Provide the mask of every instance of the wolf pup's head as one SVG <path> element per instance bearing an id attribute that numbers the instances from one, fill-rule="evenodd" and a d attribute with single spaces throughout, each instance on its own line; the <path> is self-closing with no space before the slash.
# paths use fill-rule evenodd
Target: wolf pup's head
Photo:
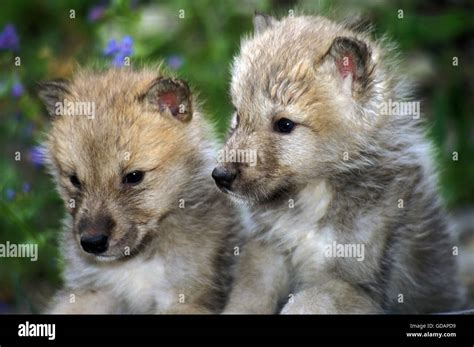
<path id="1" fill-rule="evenodd" d="M 185 81 L 164 77 L 154 71 L 132 71 L 128 69 L 113 69 L 105 72 L 82 71 L 77 73 L 70 82 L 60 80 L 40 83 L 40 95 L 52 117 L 52 126 L 45 144 L 48 164 L 73 221 L 73 232 L 80 247 L 91 256 L 97 259 L 111 260 L 138 253 L 141 247 L 159 228 L 160 222 L 178 202 L 180 193 L 191 178 L 196 159 L 194 153 L 196 146 L 193 142 L 195 127 L 191 126 L 193 114 L 191 93 Z"/>
<path id="2" fill-rule="evenodd" d="M 377 67 L 380 54 L 378 47 L 369 40 L 366 34 L 355 33 L 344 26 L 320 17 L 288 17 L 279 21 L 269 16 L 257 15 L 254 19 L 255 33 L 252 37 L 243 39 L 240 52 L 234 59 L 232 70 L 231 95 L 235 109 L 229 137 L 223 150 L 224 153 L 255 153 L 257 160 L 252 165 L 244 160 L 233 160 L 236 156 L 221 156 L 221 163 L 214 169 L 213 176 L 219 188 L 232 196 L 256 203 L 273 201 L 313 180 L 321 179 L 344 169 L 350 162 L 345 157 L 353 158 L 368 146 L 367 137 L 384 121 L 377 116 L 377 108 L 383 97 L 383 83 L 391 84 L 389 78 L 383 79 L 383 71 Z"/>

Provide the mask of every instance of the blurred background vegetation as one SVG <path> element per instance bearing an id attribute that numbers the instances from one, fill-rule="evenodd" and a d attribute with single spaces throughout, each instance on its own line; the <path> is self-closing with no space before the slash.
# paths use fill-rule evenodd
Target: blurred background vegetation
<path id="1" fill-rule="evenodd" d="M 409 75 L 418 81 L 417 96 L 429 128 L 429 133 L 438 151 L 437 159 L 441 174 L 441 190 L 460 230 L 473 233 L 474 223 L 471 207 L 474 202 L 474 6 L 472 1 L 387 1 L 383 0 L 341 1 L 310 0 L 304 1 L 248 0 L 222 1 L 200 0 L 145 1 L 131 0 L 77 0 L 63 1 L 41 0 L 3 0 L 0 5 L 0 243 L 37 243 L 39 248 L 38 262 L 17 258 L 0 258 L 0 313 L 17 312 L 39 312 L 42 304 L 60 284 L 61 262 L 58 255 L 57 240 L 64 211 L 63 206 L 42 164 L 39 144 L 48 126 L 48 118 L 36 94 L 35 84 L 41 80 L 70 76 L 77 64 L 86 65 L 93 62 L 114 65 L 122 64 L 124 57 L 130 56 L 132 66 L 135 62 L 153 63 L 162 60 L 181 77 L 188 80 L 204 101 L 204 109 L 214 121 L 218 133 L 222 135 L 232 111 L 228 95 L 229 67 L 232 57 L 238 50 L 241 35 L 251 31 L 251 19 L 255 10 L 280 15 L 303 10 L 309 14 L 323 14 L 335 19 L 359 14 L 374 25 L 374 36 L 379 37 L 386 33 L 399 45 Z M 462 242 L 474 252 L 474 238 L 463 237 Z M 453 162 L 453 151 L 458 153 L 458 160 Z M 474 267 L 472 256 L 466 263 Z M 455 56 L 459 64 L 452 64 Z"/>

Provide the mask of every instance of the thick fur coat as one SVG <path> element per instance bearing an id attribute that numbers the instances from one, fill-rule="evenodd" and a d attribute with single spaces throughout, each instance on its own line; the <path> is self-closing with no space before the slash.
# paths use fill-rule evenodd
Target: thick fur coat
<path id="1" fill-rule="evenodd" d="M 229 285 L 229 264 L 233 256 L 233 239 L 240 231 L 238 212 L 215 188 L 210 173 L 214 162 L 215 154 L 208 124 L 198 109 L 197 102 L 184 81 L 165 76 L 158 70 L 122 68 L 103 71 L 79 70 L 70 81 L 51 81 L 42 84 L 40 94 L 52 116 L 52 124 L 46 143 L 48 164 L 68 212 L 61 244 L 61 250 L 65 261 L 64 288 L 56 297 L 49 311 L 56 313 L 198 313 L 221 312 Z M 107 250 L 99 254 L 88 253 L 82 248 L 84 234 L 106 233 L 108 240 Z M 84 101 L 93 105 L 94 115 L 77 114 L 77 109 L 71 108 L 73 114 L 58 114 L 57 104 L 65 101 L 75 106 Z M 130 177 L 139 171 L 143 181 L 131 184 Z"/>
<path id="2" fill-rule="evenodd" d="M 258 158 L 257 166 L 244 163 L 221 163 L 218 170 L 230 172 L 234 180 L 223 189 L 234 201 L 244 201 L 250 204 L 255 223 L 247 244 L 242 248 L 240 269 L 226 312 L 293 313 L 421 313 L 447 311 L 459 307 L 464 297 L 457 276 L 456 242 L 451 234 L 447 217 L 437 193 L 436 171 L 433 165 L 431 146 L 425 138 L 417 114 L 389 114 L 382 108 L 395 102 L 411 102 L 410 89 L 395 58 L 394 48 L 385 40 L 373 41 L 368 33 L 356 31 L 344 23 L 339 24 L 322 17 L 300 16 L 278 19 L 258 14 L 254 19 L 255 34 L 244 38 L 232 67 L 231 97 L 235 108 L 234 122 L 224 150 L 255 150 Z"/>

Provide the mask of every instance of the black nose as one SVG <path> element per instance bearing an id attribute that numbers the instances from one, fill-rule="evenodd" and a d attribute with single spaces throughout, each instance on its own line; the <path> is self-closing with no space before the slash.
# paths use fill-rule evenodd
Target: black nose
<path id="1" fill-rule="evenodd" d="M 215 181 L 217 186 L 221 188 L 224 188 L 230 190 L 231 188 L 232 183 L 237 175 L 235 173 L 220 167 L 216 167 L 212 172 L 212 176 Z"/>
<path id="2" fill-rule="evenodd" d="M 108 236 L 103 234 L 99 234 L 101 235 L 87 236 L 82 236 L 80 241 L 82 247 L 86 252 L 94 254 L 98 254 L 102 253 L 106 251 L 108 247 Z"/>

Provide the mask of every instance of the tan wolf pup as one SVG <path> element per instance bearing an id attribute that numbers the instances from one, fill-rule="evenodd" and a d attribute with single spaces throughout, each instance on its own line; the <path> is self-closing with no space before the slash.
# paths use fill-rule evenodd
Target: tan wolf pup
<path id="1" fill-rule="evenodd" d="M 65 286 L 55 298 L 49 311 L 55 313 L 216 313 L 222 311 L 229 285 L 228 266 L 232 256 L 232 246 L 229 242 L 240 229 L 238 213 L 215 188 L 209 173 L 212 169 L 215 155 L 208 124 L 199 110 L 199 106 L 185 81 L 163 75 L 159 70 L 122 68 L 104 71 L 80 70 L 68 81 L 60 80 L 41 83 L 40 95 L 52 117 L 52 125 L 45 144 L 48 165 L 68 212 L 60 248 L 65 261 Z"/>

